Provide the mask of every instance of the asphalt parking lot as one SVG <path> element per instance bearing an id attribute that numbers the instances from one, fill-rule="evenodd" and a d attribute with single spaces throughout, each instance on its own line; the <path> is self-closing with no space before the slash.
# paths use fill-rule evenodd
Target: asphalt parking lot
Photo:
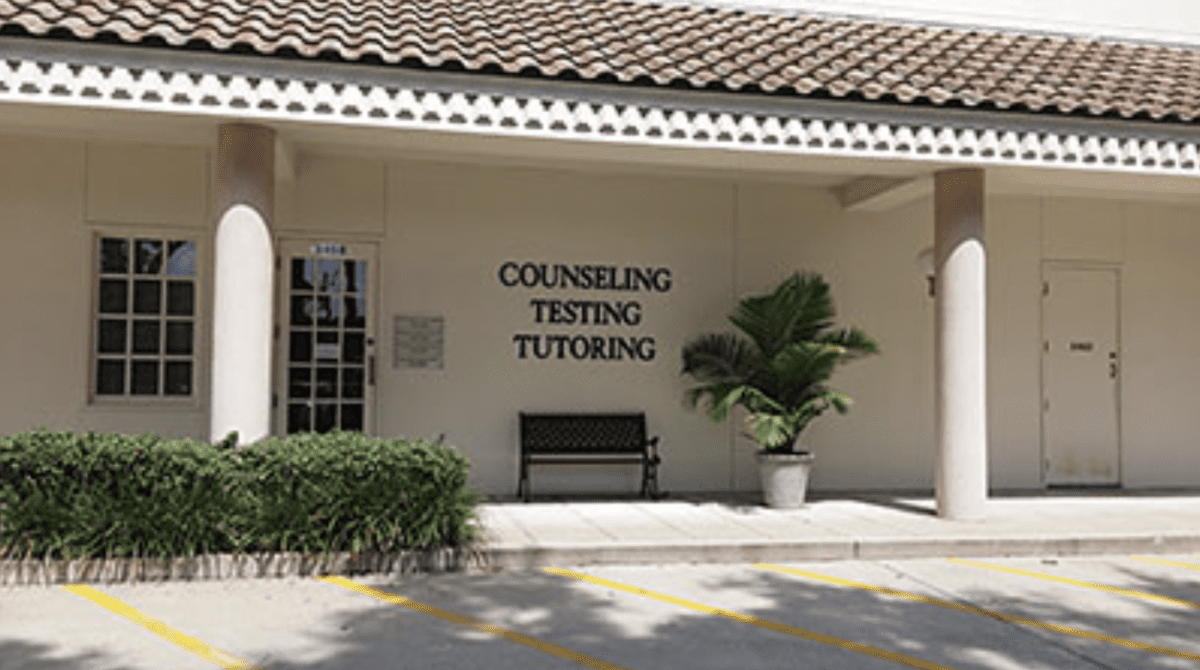
<path id="1" fill-rule="evenodd" d="M 7 670 L 133 670 L 171 668 L 354 669 L 437 668 L 775 668 L 866 669 L 907 667 L 956 670 L 1200 668 L 1200 554 L 1144 557 L 970 559 L 821 562 L 800 564 L 612 566 L 476 575 L 433 575 L 399 579 L 341 578 L 0 588 L 0 668 Z"/>

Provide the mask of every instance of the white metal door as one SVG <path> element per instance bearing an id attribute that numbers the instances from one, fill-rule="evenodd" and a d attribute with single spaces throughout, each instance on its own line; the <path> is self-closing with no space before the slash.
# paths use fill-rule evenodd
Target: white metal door
<path id="1" fill-rule="evenodd" d="M 285 240 L 280 244 L 277 358 L 276 409 L 276 432 L 286 434 L 301 432 L 327 432 L 334 429 L 372 433 L 374 416 L 375 336 L 374 297 L 377 260 L 376 246 L 368 243 Z"/>
<path id="2" fill-rule="evenodd" d="M 1118 331 L 1118 275 L 1115 269 L 1077 268 L 1046 266 L 1043 275 L 1043 362 L 1042 367 L 1044 480 L 1051 485 L 1113 485 L 1120 483 L 1119 400 L 1120 354 Z"/>

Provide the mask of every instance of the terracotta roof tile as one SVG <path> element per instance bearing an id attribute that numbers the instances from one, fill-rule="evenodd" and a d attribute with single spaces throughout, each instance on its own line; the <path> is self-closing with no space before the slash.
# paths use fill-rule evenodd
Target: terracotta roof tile
<path id="1" fill-rule="evenodd" d="M 218 51 L 247 47 L 264 55 L 294 52 L 305 59 L 333 55 L 349 61 L 371 60 L 376 62 L 585 79 L 758 91 L 829 95 L 1004 108 L 1020 105 L 1034 111 L 1190 120 L 1200 117 L 1200 50 L 999 32 L 895 24 L 699 6 L 657 5 L 639 0 L 143 0 L 0 0 L 0 25 L 11 32 L 15 26 L 37 37 L 57 29 L 84 41 L 110 36 L 133 44 L 155 39 L 174 47 L 205 45 Z"/>

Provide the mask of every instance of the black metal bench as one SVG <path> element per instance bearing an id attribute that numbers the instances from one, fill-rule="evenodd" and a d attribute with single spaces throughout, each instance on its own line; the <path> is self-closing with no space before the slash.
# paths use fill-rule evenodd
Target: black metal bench
<path id="1" fill-rule="evenodd" d="M 517 495 L 527 502 L 532 498 L 528 472 L 530 464 L 642 464 L 641 496 L 651 498 L 660 497 L 657 480 L 657 469 L 661 460 L 657 452 L 658 437 L 648 438 L 645 417 L 643 413 L 599 414 L 543 414 L 521 413 L 519 417 L 521 454 L 520 469 Z"/>

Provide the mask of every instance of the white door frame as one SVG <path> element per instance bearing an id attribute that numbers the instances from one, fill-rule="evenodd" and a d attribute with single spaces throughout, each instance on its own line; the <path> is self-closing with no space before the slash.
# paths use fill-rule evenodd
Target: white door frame
<path id="1" fill-rule="evenodd" d="M 1113 273 L 1116 285 L 1115 300 L 1114 346 L 1117 352 L 1117 375 L 1114 387 L 1115 399 L 1116 439 L 1117 451 L 1115 484 L 1098 486 L 1123 485 L 1124 459 L 1122 419 L 1122 382 L 1124 374 L 1124 354 L 1122 342 L 1122 264 L 1114 262 L 1093 261 L 1045 260 L 1041 264 L 1041 279 L 1042 293 L 1039 297 L 1039 342 L 1038 346 L 1039 376 L 1039 403 L 1040 469 L 1042 485 L 1048 487 L 1057 485 L 1087 487 L 1087 484 L 1057 484 L 1050 481 L 1049 455 L 1047 451 L 1047 414 L 1046 409 L 1047 391 L 1045 346 L 1047 342 L 1045 288 L 1048 284 L 1050 271 L 1057 270 L 1109 271 Z"/>
<path id="2" fill-rule="evenodd" d="M 312 250 L 315 245 L 344 245 L 346 259 L 363 258 L 368 260 L 366 291 L 366 346 L 364 360 L 363 432 L 368 435 L 376 435 L 378 399 L 377 391 L 379 322 L 377 316 L 381 270 L 379 266 L 379 240 L 339 234 L 318 235 L 302 234 L 280 234 L 275 241 L 276 263 L 276 295 L 274 353 L 275 370 L 273 376 L 272 435 L 286 435 L 287 427 L 288 380 L 289 355 L 290 255 Z"/>

